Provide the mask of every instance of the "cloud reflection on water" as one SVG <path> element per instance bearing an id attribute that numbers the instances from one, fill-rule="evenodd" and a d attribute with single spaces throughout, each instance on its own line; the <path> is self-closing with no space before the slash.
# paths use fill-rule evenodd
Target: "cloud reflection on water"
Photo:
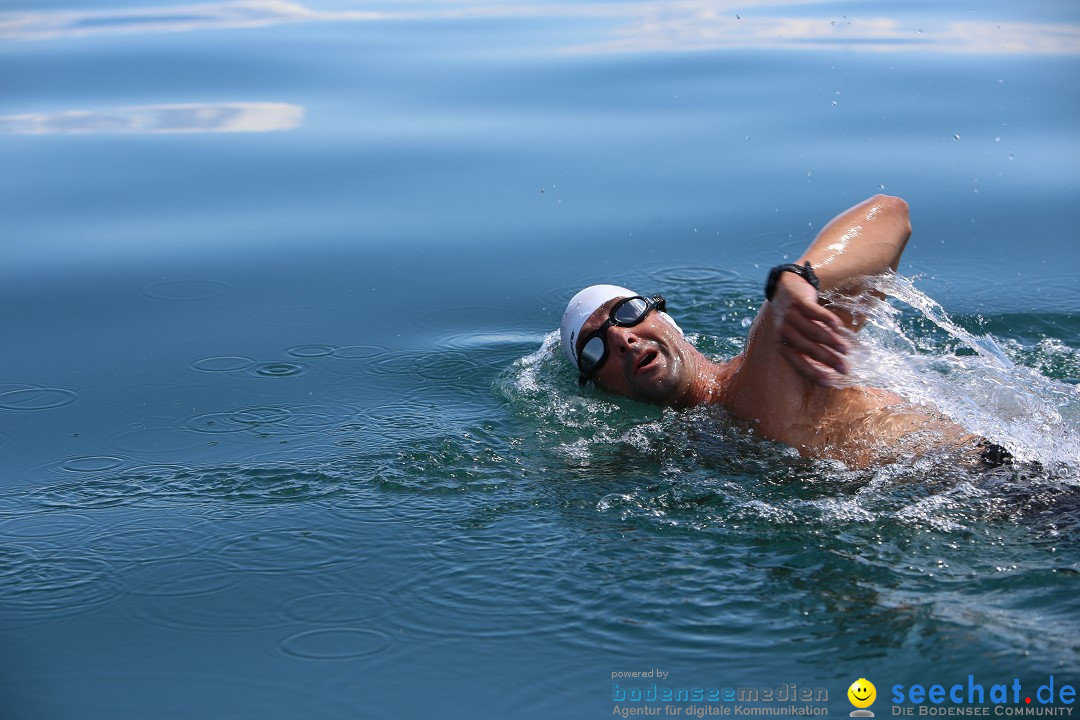
<path id="1" fill-rule="evenodd" d="M 897 52 L 917 51 L 977 54 L 1080 54 L 1080 26 L 1024 23 L 966 22 L 925 23 L 926 27 L 890 18 L 752 17 L 716 14 L 708 1 L 660 7 L 657 12 L 614 31 L 615 39 L 567 49 L 571 52 L 609 53 L 616 52 L 678 52 L 729 49 L 810 49 Z"/>
<path id="2" fill-rule="evenodd" d="M 931 16 L 918 22 L 887 17 L 841 18 L 830 14 L 806 18 L 807 9 L 821 6 L 809 0 L 686 0 L 673 2 L 470 5 L 451 1 L 384 10 L 319 10 L 285 0 L 252 0 L 167 7 L 9 13 L 0 15 L 0 38 L 15 40 L 44 40 L 106 34 L 134 34 L 259 27 L 300 22 L 359 22 L 515 18 L 610 18 L 617 23 L 607 39 L 561 50 L 574 53 L 674 52 L 731 49 L 814 49 L 889 52 L 918 51 L 981 54 L 1080 54 L 1080 25 L 1068 24 L 980 21 L 948 22 Z"/>
<path id="3" fill-rule="evenodd" d="M 144 134 L 258 132 L 290 130 L 300 126 L 305 111 L 301 106 L 283 103 L 238 103 L 168 104 L 98 110 L 74 110 L 55 113 L 42 113 L 0 116 L 0 132 L 16 134 L 72 134 L 95 133 Z"/>

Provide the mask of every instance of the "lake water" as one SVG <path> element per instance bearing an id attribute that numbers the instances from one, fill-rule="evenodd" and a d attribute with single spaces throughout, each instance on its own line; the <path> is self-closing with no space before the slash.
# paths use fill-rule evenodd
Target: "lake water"
<path id="1" fill-rule="evenodd" d="M 877 716 L 889 715 L 893 685 L 968 683 L 1080 685 L 1080 249 L 1080 6 L 1072 2 L 489 2 L 210 2 L 7 0 L 0 13 L 0 294 L 4 345 L 0 398 L 0 717 L 22 720 L 149 718 L 590 718 L 637 706 L 688 711 L 692 703 L 618 699 L 636 686 L 824 689 L 812 707 L 846 717 L 848 685 L 860 677 L 877 683 Z M 878 191 L 906 198 L 915 228 L 889 301 L 864 339 L 859 376 L 931 403 L 1014 450 L 1018 465 L 977 474 L 934 459 L 859 472 L 801 458 L 713 412 L 666 413 L 579 389 L 551 337 L 569 297 L 582 285 L 605 280 L 667 295 L 672 313 L 705 352 L 722 358 L 738 352 L 769 266 L 795 257 L 834 214 Z M 659 667 L 667 678 L 612 678 Z"/>

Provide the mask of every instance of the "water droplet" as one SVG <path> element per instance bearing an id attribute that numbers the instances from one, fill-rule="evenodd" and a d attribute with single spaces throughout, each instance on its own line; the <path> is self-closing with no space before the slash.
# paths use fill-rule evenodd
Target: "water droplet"
<path id="1" fill-rule="evenodd" d="M 999 136 L 995 137 L 995 142 L 1001 142 L 1001 138 L 1002 137 Z"/>
<path id="2" fill-rule="evenodd" d="M 881 190 L 885 190 L 885 185 L 883 184 L 879 184 L 879 189 Z"/>
<path id="3" fill-rule="evenodd" d="M 736 17 L 737 20 L 741 20 L 741 14 L 737 14 Z"/>
<path id="4" fill-rule="evenodd" d="M 959 139 L 960 141 L 960 135 L 958 134 L 954 134 L 953 139 L 958 141 Z"/>

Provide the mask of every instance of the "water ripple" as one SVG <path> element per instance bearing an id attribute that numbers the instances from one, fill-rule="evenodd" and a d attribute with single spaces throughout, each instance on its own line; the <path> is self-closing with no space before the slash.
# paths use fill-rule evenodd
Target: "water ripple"
<path id="1" fill-rule="evenodd" d="M 139 563 L 125 572 L 120 578 L 126 593 L 157 598 L 170 597 L 186 597 L 213 594 L 223 592 L 239 583 L 241 578 L 232 566 L 219 560 L 202 557 L 162 558 L 153 562 Z"/>
<path id="2" fill-rule="evenodd" d="M 387 348 L 383 346 L 373 345 L 351 345 L 335 348 L 332 353 L 333 357 L 341 359 L 367 359 L 372 358 L 387 352 Z"/>
<path id="3" fill-rule="evenodd" d="M 96 521 L 88 515 L 77 513 L 36 513 L 16 517 L 0 524 L 0 535 L 12 538 L 32 539 L 49 538 L 71 535 L 93 529 Z"/>
<path id="4" fill-rule="evenodd" d="M 244 533 L 227 541 L 214 554 L 246 573 L 289 574 L 311 572 L 324 572 L 367 556 L 371 549 L 360 549 L 350 537 L 325 531 L 302 528 L 298 529 L 271 529 Z"/>
<path id="5" fill-rule="evenodd" d="M 9 617 L 19 617 L 21 621 L 54 619 L 84 613 L 119 597 L 120 587 L 109 577 L 110 565 L 103 560 L 75 552 L 68 548 L 0 545 L 0 596 Z"/>
<path id="6" fill-rule="evenodd" d="M 217 578 L 212 575 L 207 576 L 209 592 L 183 592 L 189 585 L 189 577 L 180 578 L 176 588 L 181 592 L 153 595 L 153 601 L 125 605 L 125 609 L 133 620 L 152 626 L 192 631 L 210 631 L 218 633 L 241 633 L 258 630 L 288 627 L 294 622 L 281 611 L 277 595 L 281 588 L 258 575 L 238 574 L 233 569 L 232 582 L 222 588 L 214 583 Z"/>
<path id="7" fill-rule="evenodd" d="M 187 428 L 196 432 L 216 434 L 256 430 L 265 426 L 277 424 L 287 420 L 291 415 L 291 411 L 286 408 L 268 406 L 266 407 L 254 407 L 231 411 L 209 413 L 192 418 L 186 424 Z"/>
<path id="8" fill-rule="evenodd" d="M 309 370 L 308 366 L 299 363 L 281 362 L 268 362 L 257 365 L 246 372 L 250 377 L 271 377 L 275 378 L 292 377 L 304 374 Z"/>
<path id="9" fill-rule="evenodd" d="M 71 458 L 63 462 L 61 466 L 64 470 L 73 472 L 88 473 L 101 472 L 114 469 L 122 466 L 128 461 L 124 458 L 112 456 L 84 456 Z"/>
<path id="10" fill-rule="evenodd" d="M 414 351 L 389 351 L 373 358 L 365 367 L 366 372 L 375 375 L 412 375 L 417 371 L 421 354 Z"/>
<path id="11" fill-rule="evenodd" d="M 180 455 L 204 446 L 207 441 L 199 435 L 183 429 L 172 427 L 147 427 L 123 431 L 113 436 L 110 440 L 111 446 L 122 451 L 143 455 Z"/>
<path id="12" fill-rule="evenodd" d="M 663 286 L 706 285 L 716 292 L 716 286 L 721 283 L 730 282 L 741 278 L 741 274 L 733 269 L 698 266 L 671 266 L 673 267 L 662 268 L 651 273 L 654 280 Z"/>
<path id="13" fill-rule="evenodd" d="M 281 651 L 288 655 L 307 660 L 344 660 L 380 654 L 390 648 L 393 641 L 389 635 L 381 631 L 347 627 L 339 627 L 304 631 L 285 638 L 279 645 Z"/>
<path id="14" fill-rule="evenodd" d="M 210 543 L 214 533 L 213 524 L 205 522 L 193 525 L 184 518 L 174 523 L 160 520 L 143 524 L 125 524 L 110 528 L 85 541 L 85 546 L 99 557 L 106 558 L 114 565 L 130 562 L 142 564 L 165 560 L 177 560 L 198 554 Z"/>
<path id="15" fill-rule="evenodd" d="M 29 492 L 26 499 L 40 507 L 82 509 L 181 501 L 203 503 L 213 500 L 258 504 L 302 503 L 335 495 L 340 489 L 340 481 L 337 477 L 314 470 L 305 470 L 281 464 L 268 466 L 228 466 L 197 469 L 181 466 L 152 466 L 130 470 L 116 475 L 47 485 Z"/>
<path id="16" fill-rule="evenodd" d="M 546 574 L 523 566 L 489 566 L 486 561 L 470 561 L 467 566 L 458 564 L 431 568 L 415 579 L 391 610 L 387 620 L 419 634 L 442 638 L 501 639 L 562 633 L 576 622 L 570 606 L 564 597 L 552 594 L 538 594 L 532 591 L 533 583 Z"/>
<path id="17" fill-rule="evenodd" d="M 438 436 L 424 440 L 416 440 L 402 444 L 394 455 L 379 465 L 373 476 L 379 487 L 389 490 L 435 493 L 455 493 L 465 490 L 496 490 L 507 485 L 523 475 L 524 461 L 487 442 L 481 437 L 473 437 L 467 432 L 460 437 Z"/>
<path id="18" fill-rule="evenodd" d="M 79 392 L 64 388 L 34 387 L 8 391 L 0 393 L 0 410 L 19 411 L 33 411 L 53 409 L 65 406 L 75 402 L 80 398 Z"/>
<path id="19" fill-rule="evenodd" d="M 147 286 L 142 289 L 142 294 L 147 297 L 160 300 L 179 301 L 211 299 L 230 293 L 235 287 L 225 281 L 192 279 L 193 280 L 178 280 L 164 281 Z"/>
<path id="20" fill-rule="evenodd" d="M 207 372 L 231 372 L 245 369 L 253 365 L 255 361 L 250 358 L 239 356 L 215 356 L 200 359 L 194 362 L 191 367 L 196 370 Z"/>
<path id="21" fill-rule="evenodd" d="M 334 354 L 339 348 L 330 345 L 314 344 L 304 344 L 295 346 L 288 348 L 283 352 L 289 356 L 301 358 L 313 358 L 329 356 Z"/>

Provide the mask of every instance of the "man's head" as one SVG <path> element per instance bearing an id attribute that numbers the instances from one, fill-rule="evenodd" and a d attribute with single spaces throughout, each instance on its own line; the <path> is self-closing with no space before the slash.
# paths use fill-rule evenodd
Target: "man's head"
<path id="1" fill-rule="evenodd" d="M 578 292 L 568 305 L 561 326 L 562 345 L 570 362 L 580 372 L 582 380 L 592 379 L 601 388 L 637 400 L 664 405 L 677 405 L 683 401 L 691 386 L 697 352 L 683 337 L 681 330 L 665 312 L 662 297 L 645 298 L 624 287 L 609 285 L 595 285 Z"/>

